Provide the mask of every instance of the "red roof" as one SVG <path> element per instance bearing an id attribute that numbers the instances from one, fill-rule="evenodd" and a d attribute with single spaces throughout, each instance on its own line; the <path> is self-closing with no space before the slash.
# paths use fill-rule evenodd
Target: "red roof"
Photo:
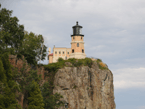
<path id="1" fill-rule="evenodd" d="M 49 56 L 53 56 L 53 53 L 52 53 L 50 54 L 49 55 Z"/>

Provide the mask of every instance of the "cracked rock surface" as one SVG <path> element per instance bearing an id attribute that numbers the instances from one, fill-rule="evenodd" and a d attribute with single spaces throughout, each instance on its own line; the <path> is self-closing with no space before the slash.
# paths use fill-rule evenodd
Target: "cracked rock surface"
<path id="1" fill-rule="evenodd" d="M 95 61 L 90 69 L 88 66 L 74 67 L 65 67 L 61 69 L 58 70 L 55 76 L 54 81 L 54 86 L 53 93 L 60 93 L 63 97 L 61 100 L 65 102 L 65 106 L 63 107 L 58 108 L 61 109 L 66 109 L 64 108 L 71 109 L 115 109 L 114 95 L 113 76 L 112 72 L 109 70 L 100 70 L 96 62 Z"/>

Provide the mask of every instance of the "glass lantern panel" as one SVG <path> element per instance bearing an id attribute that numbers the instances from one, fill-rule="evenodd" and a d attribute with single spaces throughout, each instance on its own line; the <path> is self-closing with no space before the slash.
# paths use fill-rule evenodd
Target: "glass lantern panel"
<path id="1" fill-rule="evenodd" d="M 82 34 L 82 28 L 80 28 L 79 34 Z"/>

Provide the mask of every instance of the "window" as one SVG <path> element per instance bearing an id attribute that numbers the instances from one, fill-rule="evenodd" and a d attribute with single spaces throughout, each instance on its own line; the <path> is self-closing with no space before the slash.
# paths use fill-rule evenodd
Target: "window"
<path id="1" fill-rule="evenodd" d="M 60 50 L 59 53 L 60 54 L 61 54 Z"/>
<path id="2" fill-rule="evenodd" d="M 74 53 L 74 49 L 72 49 L 72 53 Z"/>
<path id="3" fill-rule="evenodd" d="M 68 53 L 69 55 L 69 52 Z"/>
<path id="4" fill-rule="evenodd" d="M 77 47 L 79 47 L 79 43 L 77 43 Z"/>
<path id="5" fill-rule="evenodd" d="M 55 54 L 57 54 L 57 51 L 55 51 Z"/>
<path id="6" fill-rule="evenodd" d="M 64 50 L 63 53 L 64 55 Z"/>
<path id="7" fill-rule="evenodd" d="M 82 53 L 84 53 L 84 49 L 82 49 Z"/>
<path id="8" fill-rule="evenodd" d="M 82 40 L 82 35 L 81 38 Z"/>
<path id="9" fill-rule="evenodd" d="M 73 39 L 75 39 L 75 36 L 73 36 Z"/>
<path id="10" fill-rule="evenodd" d="M 67 57 L 64 58 L 67 60 Z"/>

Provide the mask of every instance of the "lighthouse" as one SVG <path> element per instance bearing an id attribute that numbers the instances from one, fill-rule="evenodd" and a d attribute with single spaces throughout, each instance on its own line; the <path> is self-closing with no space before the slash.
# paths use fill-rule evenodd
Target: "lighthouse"
<path id="1" fill-rule="evenodd" d="M 73 34 L 71 36 L 71 53 L 69 58 L 73 58 L 82 59 L 86 57 L 84 46 L 84 35 L 82 33 L 82 28 L 84 28 L 77 23 L 79 22 L 76 22 L 76 25 L 72 27 L 73 29 Z"/>
<path id="2" fill-rule="evenodd" d="M 73 34 L 71 36 L 71 48 L 61 47 L 55 47 L 54 45 L 53 50 L 52 54 L 51 52 L 51 48 L 49 48 L 49 53 L 48 57 L 49 63 L 53 63 L 57 62 L 59 58 L 64 58 L 62 59 L 66 60 L 70 58 L 82 59 L 86 57 L 84 46 L 84 35 L 82 33 L 82 28 L 84 28 L 77 23 L 79 22 L 76 22 L 76 25 L 72 27 L 73 29 Z"/>

